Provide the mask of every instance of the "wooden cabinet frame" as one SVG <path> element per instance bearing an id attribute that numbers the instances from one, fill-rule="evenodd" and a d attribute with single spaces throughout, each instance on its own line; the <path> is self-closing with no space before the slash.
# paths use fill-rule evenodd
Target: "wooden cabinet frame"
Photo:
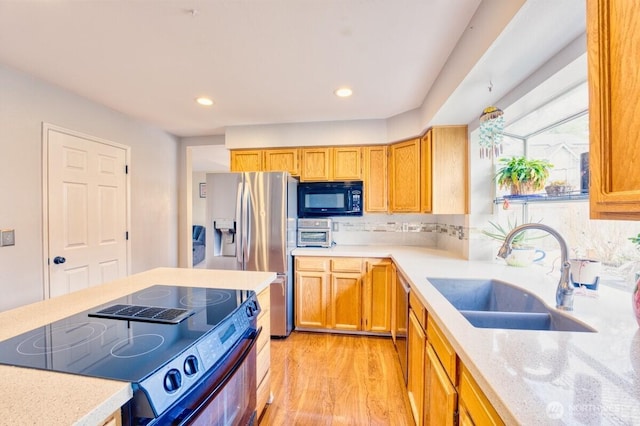
<path id="1" fill-rule="evenodd" d="M 639 61 L 637 46 L 640 41 L 640 30 L 634 23 L 640 19 L 640 10 L 635 2 L 624 0 L 587 0 L 587 50 L 588 56 L 590 145 L 589 155 L 590 191 L 590 215 L 592 219 L 609 219 L 640 220 L 640 175 L 637 171 L 640 155 L 640 105 L 638 101 L 640 94 L 640 82 L 637 77 Z"/>

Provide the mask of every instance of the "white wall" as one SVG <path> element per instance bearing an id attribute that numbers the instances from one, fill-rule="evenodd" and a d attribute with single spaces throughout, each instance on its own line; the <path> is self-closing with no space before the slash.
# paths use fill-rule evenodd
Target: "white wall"
<path id="1" fill-rule="evenodd" d="M 0 228 L 15 228 L 16 246 L 0 247 L 0 311 L 43 299 L 44 264 L 42 241 L 42 123 L 45 122 L 122 144 L 131 146 L 131 221 L 130 234 L 132 253 L 131 272 L 136 273 L 153 267 L 177 265 L 177 223 L 178 217 L 177 184 L 177 140 L 170 134 L 20 72 L 0 64 Z"/>
<path id="2" fill-rule="evenodd" d="M 352 120 L 350 121 L 316 122 L 310 123 L 290 123 L 247 126 L 234 126 L 227 129 L 225 135 L 225 146 L 230 149 L 299 146 L 346 145 L 380 144 L 388 142 L 386 120 Z"/>

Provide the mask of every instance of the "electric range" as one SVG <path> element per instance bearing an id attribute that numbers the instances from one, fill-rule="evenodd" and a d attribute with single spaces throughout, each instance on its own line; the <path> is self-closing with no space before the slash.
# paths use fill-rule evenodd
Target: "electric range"
<path id="1" fill-rule="evenodd" d="M 217 367 L 247 333 L 256 333 L 256 321 L 260 308 L 254 291 L 156 285 L 0 342 L 0 364 L 54 371 L 130 382 L 133 386 L 136 416 L 151 419 L 156 418 L 196 387 Z"/>

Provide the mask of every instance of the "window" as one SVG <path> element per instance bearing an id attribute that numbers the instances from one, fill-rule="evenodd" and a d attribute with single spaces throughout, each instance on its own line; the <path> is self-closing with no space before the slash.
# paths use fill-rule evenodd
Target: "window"
<path id="1" fill-rule="evenodd" d="M 511 200 L 507 209 L 495 208 L 496 220 L 502 224 L 540 221 L 559 231 L 569 245 L 571 258 L 587 258 L 601 261 L 604 268 L 599 283 L 631 291 L 636 271 L 640 273 L 640 248 L 628 239 L 640 234 L 640 221 L 614 221 L 590 220 L 588 199 L 564 201 L 558 201 L 549 196 L 523 200 Z M 572 194 L 581 192 L 583 168 L 581 164 L 582 157 L 589 154 L 588 91 L 586 81 L 517 120 L 507 121 L 502 157 L 525 155 L 531 158 L 546 159 L 553 164 L 548 181 L 565 181 L 574 188 Z M 554 238 L 536 239 L 535 244 L 547 252 L 543 267 L 559 269 L 559 248 Z M 507 191 L 496 189 L 498 197 L 505 195 Z M 496 202 L 502 204 L 499 197 Z"/>

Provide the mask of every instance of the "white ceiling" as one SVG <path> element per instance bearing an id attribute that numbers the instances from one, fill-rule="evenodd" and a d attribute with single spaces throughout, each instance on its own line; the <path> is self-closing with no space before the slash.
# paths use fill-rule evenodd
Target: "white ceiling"
<path id="1" fill-rule="evenodd" d="M 146 121 L 178 136 L 222 134 L 226 126 L 260 124 L 387 118 L 420 107 L 479 5 L 481 0 L 69 0 L 0 0 L 0 62 L 41 78 L 118 111 Z M 529 48 L 549 56 L 584 30 L 584 0 L 529 0 L 539 7 L 522 7 L 528 15 L 519 17 L 519 26 L 529 26 L 528 37 L 510 40 L 521 58 Z M 485 89 L 492 65 L 501 64 L 519 68 L 513 76 L 500 75 L 501 83 L 511 88 L 548 58 L 531 57 L 530 70 L 518 63 L 500 61 L 510 52 L 491 52 L 497 60 L 481 62 L 465 80 Z M 343 85 L 353 87 L 353 97 L 339 100 L 332 92 Z M 205 109 L 193 101 L 202 94 L 214 98 L 215 105 Z M 483 0 L 490 3 L 509 0 Z M 499 37 L 504 44 L 505 32 Z"/>

